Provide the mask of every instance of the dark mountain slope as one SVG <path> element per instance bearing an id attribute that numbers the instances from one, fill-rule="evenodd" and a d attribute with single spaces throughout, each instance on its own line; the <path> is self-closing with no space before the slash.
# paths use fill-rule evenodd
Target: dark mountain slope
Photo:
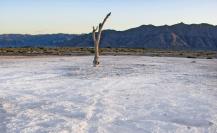
<path id="1" fill-rule="evenodd" d="M 162 26 L 144 25 L 124 31 L 106 30 L 103 32 L 102 39 L 101 47 L 109 47 L 120 48 L 118 47 L 125 48 L 127 47 L 132 48 L 151 48 L 174 49 L 181 49 L 204 50 L 217 50 L 217 26 L 206 24 L 195 24 L 189 25 L 182 23 L 170 26 L 166 25 Z M 72 35 L 66 34 L 52 34 L 50 35 L 0 35 L 0 47 L 22 47 L 26 46 L 31 47 L 93 47 L 92 38 L 91 34 Z"/>

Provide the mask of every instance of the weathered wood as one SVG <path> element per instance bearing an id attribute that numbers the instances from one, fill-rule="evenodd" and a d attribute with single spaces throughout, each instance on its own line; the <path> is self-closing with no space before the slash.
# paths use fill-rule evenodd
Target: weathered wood
<path id="1" fill-rule="evenodd" d="M 96 27 L 93 27 L 93 33 L 92 31 L 93 37 L 93 39 L 95 51 L 95 56 L 93 61 L 93 65 L 95 66 L 99 65 L 99 48 L 101 37 L 103 27 L 107 20 L 111 14 L 111 12 L 108 14 L 107 15 L 104 19 L 102 23 L 100 23 L 98 27 L 94 28 Z M 98 29 L 98 33 L 97 31 Z"/>

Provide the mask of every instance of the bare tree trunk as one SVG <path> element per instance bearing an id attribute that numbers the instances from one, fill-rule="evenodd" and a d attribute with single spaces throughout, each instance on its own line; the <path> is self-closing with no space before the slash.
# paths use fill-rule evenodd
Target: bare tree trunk
<path id="1" fill-rule="evenodd" d="M 93 61 L 93 65 L 96 67 L 98 64 L 99 66 L 99 47 L 101 36 L 102 30 L 105 23 L 111 14 L 110 12 L 108 15 L 107 13 L 107 15 L 104 19 L 102 23 L 100 23 L 98 27 L 94 28 L 96 27 L 93 27 L 93 33 L 92 31 L 93 37 L 94 46 L 95 52 L 95 56 Z M 98 33 L 97 31 L 98 29 Z"/>

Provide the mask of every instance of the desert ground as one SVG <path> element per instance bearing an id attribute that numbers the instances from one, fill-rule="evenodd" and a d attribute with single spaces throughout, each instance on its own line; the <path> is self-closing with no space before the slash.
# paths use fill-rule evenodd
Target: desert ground
<path id="1" fill-rule="evenodd" d="M 203 59 L 189 58 L 167 57 L 127 56 L 100 56 L 101 63 L 99 67 L 92 67 L 93 56 L 44 56 L 32 57 L 0 56 L 0 133 L 34 133 L 38 132 L 67 133 L 148 133 L 217 133 L 217 59 Z"/>

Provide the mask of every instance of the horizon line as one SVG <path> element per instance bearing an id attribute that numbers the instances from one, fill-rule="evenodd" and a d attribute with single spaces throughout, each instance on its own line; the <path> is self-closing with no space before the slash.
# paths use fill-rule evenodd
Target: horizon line
<path id="1" fill-rule="evenodd" d="M 122 32 L 125 31 L 132 29 L 141 27 L 142 26 L 151 26 L 156 27 L 171 26 L 175 26 L 180 24 L 189 25 L 187 26 L 196 25 L 209 25 L 215 27 L 217 27 L 217 25 L 212 24 L 208 23 L 192 23 L 188 24 L 190 23 L 178 22 L 180 23 L 170 24 L 172 25 L 164 24 L 160 25 L 148 24 L 143 24 L 139 26 L 129 28 L 122 30 L 109 29 L 105 29 L 102 31 L 107 31 L 109 30 Z M 54 33 L 41 33 L 37 34 L 29 33 L 0 33 L 0 35 L 33 35 L 31 36 L 38 35 L 55 35 L 59 34 L 74 35 L 79 35 L 86 34 L 90 34 L 93 32 L 81 33 L 69 33 L 58 32 Z"/>

